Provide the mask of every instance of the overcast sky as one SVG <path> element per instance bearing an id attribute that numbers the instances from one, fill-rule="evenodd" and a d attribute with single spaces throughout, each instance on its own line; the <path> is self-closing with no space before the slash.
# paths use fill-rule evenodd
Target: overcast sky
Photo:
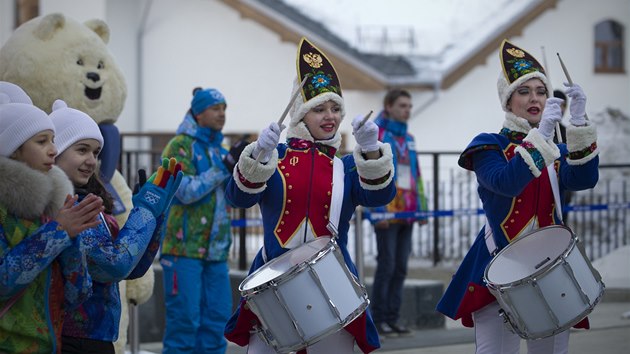
<path id="1" fill-rule="evenodd" d="M 507 6 L 526 3 L 531 0 L 367 0 L 282 0 L 322 23 L 330 30 L 351 44 L 365 51 L 403 52 L 427 55 L 435 54 L 443 50 L 445 46 L 500 15 Z M 399 44 L 394 43 L 387 47 L 380 46 L 378 40 L 368 41 L 359 42 L 359 27 L 363 34 L 372 39 L 382 38 L 384 26 L 388 28 L 388 35 L 395 40 L 401 40 Z M 403 42 L 413 36 L 415 46 L 411 47 Z"/>

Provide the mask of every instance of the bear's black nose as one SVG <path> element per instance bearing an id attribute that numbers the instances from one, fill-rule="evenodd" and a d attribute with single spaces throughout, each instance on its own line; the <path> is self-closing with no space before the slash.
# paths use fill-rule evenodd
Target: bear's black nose
<path id="1" fill-rule="evenodd" d="M 94 82 L 98 82 L 100 79 L 100 75 L 98 73 L 90 72 L 86 74 L 88 79 L 93 81 Z"/>

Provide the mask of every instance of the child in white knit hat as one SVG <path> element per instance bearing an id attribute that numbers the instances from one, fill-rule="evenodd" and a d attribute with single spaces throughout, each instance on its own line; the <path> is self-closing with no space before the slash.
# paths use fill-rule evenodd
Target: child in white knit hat
<path id="1" fill-rule="evenodd" d="M 8 95 L 0 92 L 0 195 L 0 265 L 0 280 L 0 352 L 55 352 L 61 336 L 61 326 L 65 308 L 79 303 L 90 295 L 91 284 L 85 258 L 80 251 L 75 237 L 84 229 L 98 225 L 97 215 L 102 209 L 102 199 L 92 195 L 76 206 L 72 186 L 66 175 L 53 164 L 57 150 L 53 143 L 55 129 L 47 114 L 31 104 L 10 103 Z"/>
<path id="2" fill-rule="evenodd" d="M 10 82 L 4 81 L 0 81 L 0 93 L 8 95 L 9 102 L 14 103 L 19 103 L 32 104 L 32 100 L 24 90 L 19 86 Z"/>
<path id="3" fill-rule="evenodd" d="M 82 247 L 88 258 L 89 272 L 93 280 L 93 295 L 75 310 L 67 312 L 64 320 L 62 345 L 65 353 L 83 353 L 96 350 L 100 353 L 114 353 L 113 343 L 118 337 L 119 321 L 121 313 L 121 301 L 119 295 L 118 282 L 125 279 L 134 279 L 142 276 L 149 268 L 152 263 L 161 242 L 161 226 L 164 220 L 163 213 L 169 207 L 167 202 L 152 204 L 145 199 L 133 197 L 135 206 L 131 212 L 124 226 L 120 229 L 112 213 L 113 205 L 112 198 L 98 178 L 97 169 L 97 158 L 103 146 L 104 140 L 99 128 L 95 121 L 85 113 L 68 107 L 64 101 L 58 99 L 53 105 L 50 117 L 55 127 L 57 134 L 55 141 L 58 151 L 55 163 L 69 176 L 80 199 L 89 193 L 99 195 L 104 201 L 105 211 L 99 215 L 103 222 L 99 225 L 84 231 L 79 235 Z M 167 189 L 163 188 L 152 183 L 146 183 L 137 195 L 151 194 L 148 200 L 152 201 Z M 169 187 L 177 189 L 177 184 Z"/>

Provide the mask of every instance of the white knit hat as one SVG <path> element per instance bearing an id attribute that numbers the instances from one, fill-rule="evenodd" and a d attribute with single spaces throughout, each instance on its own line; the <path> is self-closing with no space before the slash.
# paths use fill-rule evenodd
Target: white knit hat
<path id="1" fill-rule="evenodd" d="M 64 101 L 58 99 L 53 104 L 52 111 L 50 117 L 56 129 L 55 144 L 58 150 L 58 155 L 60 155 L 68 148 L 78 141 L 85 139 L 94 139 L 98 141 L 102 148 L 104 144 L 104 139 L 97 124 L 90 116 L 83 112 L 69 107 Z"/>
<path id="2" fill-rule="evenodd" d="M 54 134 L 55 128 L 52 122 L 46 113 L 32 104 L 18 103 L 5 103 L 0 105 L 0 156 L 9 157 L 24 143 L 34 136 L 46 130 L 51 130 Z M 8 95 L 4 94 L 0 94 L 6 100 Z"/>
<path id="3" fill-rule="evenodd" d="M 531 79 L 536 78 L 540 79 L 547 89 L 547 97 L 549 97 L 550 91 L 550 86 L 543 67 L 531 54 L 504 39 L 499 52 L 501 63 L 503 69 L 498 78 L 497 85 L 498 93 L 502 107 L 505 112 L 509 112 L 507 104 L 513 92 L 525 82 Z"/>
<path id="4" fill-rule="evenodd" d="M 7 95 L 10 103 L 17 103 L 32 104 L 32 100 L 30 98 L 22 88 L 15 84 L 8 82 L 4 81 L 0 81 L 0 93 L 3 93 Z"/>

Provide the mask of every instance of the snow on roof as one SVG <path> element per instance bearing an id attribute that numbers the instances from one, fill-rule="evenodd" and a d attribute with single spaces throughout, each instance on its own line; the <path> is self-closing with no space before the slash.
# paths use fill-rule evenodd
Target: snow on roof
<path id="1" fill-rule="evenodd" d="M 401 56 L 409 60 L 416 70 L 415 79 L 423 82 L 434 82 L 454 69 L 466 56 L 476 52 L 489 40 L 509 27 L 515 18 L 544 0 L 387 0 L 282 0 L 288 5 L 294 8 L 303 15 L 323 25 L 324 29 L 342 39 L 347 45 L 360 53 L 383 56 Z"/>

